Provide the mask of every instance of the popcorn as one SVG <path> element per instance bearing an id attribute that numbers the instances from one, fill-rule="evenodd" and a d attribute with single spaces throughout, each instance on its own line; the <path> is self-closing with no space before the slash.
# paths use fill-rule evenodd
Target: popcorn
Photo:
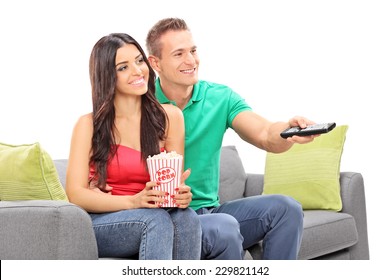
<path id="1" fill-rule="evenodd" d="M 179 154 L 174 151 L 168 152 L 164 151 L 160 153 L 152 156 L 148 155 L 150 156 L 147 158 L 156 159 L 160 159 L 177 158 L 175 157 L 179 158 L 182 158 L 182 155 Z"/>
<path id="2" fill-rule="evenodd" d="M 182 166 L 183 156 L 179 154 L 174 151 L 170 152 L 163 151 L 159 154 L 154 155 L 147 158 L 147 164 L 151 181 L 155 181 L 161 184 L 155 188 L 169 193 L 168 199 L 168 203 L 163 203 L 162 207 L 177 207 L 173 201 L 174 199 L 170 196 L 175 193 L 175 188 L 179 187 L 181 178 L 182 170 Z"/>

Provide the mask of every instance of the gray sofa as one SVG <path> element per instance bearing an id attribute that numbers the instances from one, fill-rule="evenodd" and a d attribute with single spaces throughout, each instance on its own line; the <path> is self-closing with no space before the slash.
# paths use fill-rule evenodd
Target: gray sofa
<path id="1" fill-rule="evenodd" d="M 0 259 L 98 259 L 97 247 L 89 215 L 81 208 L 68 202 L 58 201 L 0 201 Z M 342 172 L 340 178 L 343 207 L 342 212 L 322 211 L 304 211 L 304 231 L 301 249 L 299 255 L 299 259 L 369 259 L 369 254 L 364 187 L 363 179 L 361 174 L 352 172 Z M 246 174 L 235 146 L 227 146 L 222 148 L 221 161 L 221 186 L 220 197 L 222 201 L 262 194 L 263 175 L 257 174 Z M 261 243 L 251 246 L 246 255 L 247 259 L 261 259 Z M 67 160 L 55 160 L 61 182 L 65 185 L 65 177 Z"/>

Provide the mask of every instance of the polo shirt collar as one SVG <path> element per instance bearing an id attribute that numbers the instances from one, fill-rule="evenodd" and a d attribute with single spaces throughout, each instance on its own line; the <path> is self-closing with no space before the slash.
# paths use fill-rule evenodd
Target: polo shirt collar
<path id="1" fill-rule="evenodd" d="M 202 100 L 205 94 L 205 91 L 200 89 L 202 88 L 201 87 L 199 82 L 198 82 L 194 85 L 193 92 L 191 100 L 194 102 L 196 102 Z"/>

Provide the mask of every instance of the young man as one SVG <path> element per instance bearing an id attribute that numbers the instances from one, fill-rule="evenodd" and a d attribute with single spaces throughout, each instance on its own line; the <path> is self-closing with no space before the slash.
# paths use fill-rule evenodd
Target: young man
<path id="1" fill-rule="evenodd" d="M 198 80 L 199 59 L 196 46 L 191 33 L 184 20 L 175 18 L 167 18 L 156 23 L 148 33 L 146 42 L 150 63 L 159 76 L 156 82 L 156 95 L 161 104 L 170 103 L 179 107 L 183 112 L 185 120 L 185 168 L 191 168 L 191 175 L 185 182 L 192 188 L 193 199 L 190 205 L 199 215 L 202 227 L 202 259 L 243 259 L 244 250 L 263 239 L 263 259 L 296 259 L 300 248 L 303 226 L 303 214 L 301 205 L 290 197 L 279 195 L 261 195 L 229 202 L 220 205 L 218 200 L 220 151 L 224 134 L 228 128 L 232 128 L 241 138 L 257 147 L 271 152 L 278 153 L 286 151 L 295 143 L 307 143 L 312 141 L 315 136 L 300 137 L 295 136 L 286 140 L 280 137 L 280 132 L 288 127 L 295 126 L 305 127 L 312 122 L 302 117 L 295 117 L 286 122 L 271 122 L 251 111 L 251 109 L 241 97 L 227 86 Z"/>

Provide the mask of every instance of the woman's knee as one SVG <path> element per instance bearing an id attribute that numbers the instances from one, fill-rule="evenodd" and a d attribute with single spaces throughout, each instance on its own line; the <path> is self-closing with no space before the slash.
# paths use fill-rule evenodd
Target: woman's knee
<path id="1" fill-rule="evenodd" d="M 154 230 L 154 229 L 160 232 L 164 232 L 163 231 L 170 236 L 173 236 L 174 230 L 174 224 L 172 221 L 171 217 L 168 212 L 162 209 L 153 209 L 154 210 L 162 210 L 160 211 L 151 211 L 156 213 L 154 213 L 154 214 L 147 217 L 149 218 L 144 221 L 146 226 L 148 230 Z"/>
<path id="2" fill-rule="evenodd" d="M 169 235 L 173 235 L 174 227 L 170 216 L 165 209 L 136 209 L 136 211 L 132 210 L 125 210 L 118 212 L 115 218 L 110 222 L 117 224 L 136 224 L 140 225 L 143 229 L 143 231 L 147 231 L 149 232 L 155 230 L 162 233 L 163 232 Z"/>
<path id="3" fill-rule="evenodd" d="M 174 210 L 170 212 L 173 223 L 180 227 L 182 232 L 188 232 L 192 234 L 201 234 L 201 225 L 199 220 L 199 216 L 197 215 L 195 211 L 190 208 L 186 208 L 188 209 L 174 209 Z"/>

